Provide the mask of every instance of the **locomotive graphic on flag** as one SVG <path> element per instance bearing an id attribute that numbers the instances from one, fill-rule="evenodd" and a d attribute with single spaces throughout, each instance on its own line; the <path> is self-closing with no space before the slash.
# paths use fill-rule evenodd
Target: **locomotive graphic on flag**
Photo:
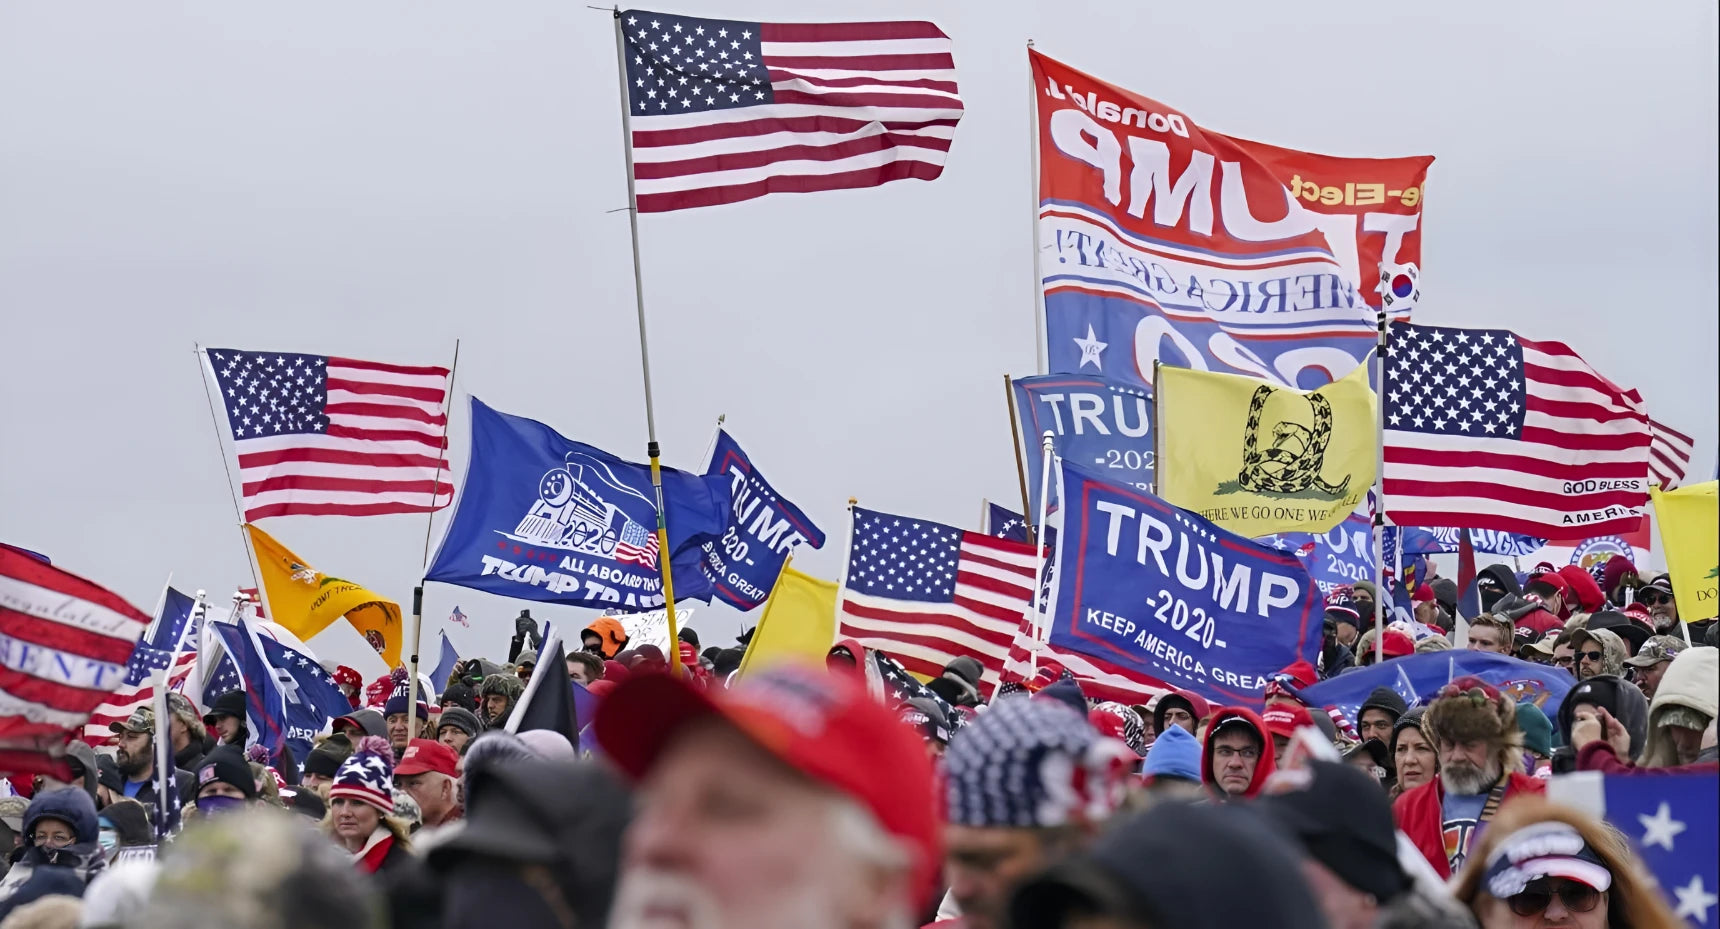
<path id="1" fill-rule="evenodd" d="M 635 497 L 654 509 L 654 503 L 616 477 L 607 463 L 589 454 L 577 451 L 567 453 L 562 466 L 545 472 L 538 482 L 538 498 L 508 536 L 515 541 L 609 558 L 656 569 L 659 555 L 658 540 L 653 530 L 628 516 L 626 512 L 606 498 L 618 494 Z"/>

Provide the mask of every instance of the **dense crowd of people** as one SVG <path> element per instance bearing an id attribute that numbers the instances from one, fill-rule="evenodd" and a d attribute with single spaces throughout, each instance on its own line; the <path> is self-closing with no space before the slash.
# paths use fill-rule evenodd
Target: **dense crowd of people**
<path id="1" fill-rule="evenodd" d="M 1476 677 L 1461 677 L 1413 700 L 1381 686 L 1349 717 L 1302 701 L 1302 690 L 1374 662 L 1372 584 L 1331 591 L 1317 666 L 1298 661 L 1272 680 L 1259 707 L 1214 705 L 1195 692 L 1169 691 L 1137 705 L 1089 700 L 1071 674 L 1045 662 L 1034 678 L 991 687 L 979 662 L 961 657 L 923 687 L 882 680 L 861 642 L 837 642 L 821 666 L 789 663 L 737 675 L 746 644 L 703 649 L 690 628 L 675 643 L 685 673 L 673 674 L 662 647 L 633 643 L 615 618 L 594 621 L 565 656 L 567 682 L 590 694 L 596 710 L 580 732 L 507 728 L 545 652 L 538 624 L 522 611 L 504 661 L 464 660 L 439 689 L 422 677 L 412 706 L 404 668 L 368 684 L 348 667 L 330 669 L 353 711 L 333 721 L 304 759 L 270 758 L 249 734 L 244 693 L 216 694 L 203 711 L 178 692 L 167 698 L 174 790 L 183 805 L 178 833 L 157 842 L 156 717 L 147 707 L 114 724 L 108 747 L 69 746 L 69 778 L 12 779 L 19 796 L 0 799 L 0 821 L 14 842 L 0 881 L 0 927 L 614 927 L 618 929 L 1038 929 L 1162 929 L 1435 927 L 1660 929 L 1680 925 L 1627 839 L 1598 819 L 1544 799 L 1549 776 L 1575 770 L 1634 776 L 1715 769 L 1720 663 L 1713 622 L 1683 626 L 1669 584 L 1614 562 L 1593 576 L 1579 568 L 1535 570 L 1522 580 L 1500 565 L 1481 572 L 1482 611 L 1456 636 L 1456 587 L 1437 578 L 1416 591 L 1413 618 L 1384 629 L 1386 662 L 1457 644 L 1569 670 L 1575 681 L 1553 718 Z"/>

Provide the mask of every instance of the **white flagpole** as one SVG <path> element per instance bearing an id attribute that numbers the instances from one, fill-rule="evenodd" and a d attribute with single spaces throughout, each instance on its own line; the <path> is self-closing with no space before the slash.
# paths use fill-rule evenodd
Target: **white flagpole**
<path id="1" fill-rule="evenodd" d="M 1383 306 L 1377 313 L 1377 344 L 1374 361 L 1375 369 L 1376 442 L 1376 475 L 1374 484 L 1375 506 L 1373 533 L 1375 572 L 1374 622 L 1375 636 L 1375 665 L 1383 663 L 1384 607 L 1385 591 L 1383 569 L 1383 540 L 1386 521 L 1386 500 L 1383 492 L 1384 450 L 1384 431 L 1385 361 L 1388 353 L 1387 316 Z M 1399 545 L 1401 553 L 1402 540 L 1400 536 Z"/>
<path id="2" fill-rule="evenodd" d="M 285 744 L 285 731 L 287 724 L 286 695 L 274 667 L 270 662 L 254 623 L 248 622 L 242 617 L 238 617 L 238 623 L 249 639 L 265 672 L 275 684 L 279 699 L 279 718 L 283 730 L 282 743 Z M 251 733 L 252 737 L 260 741 L 261 733 Z M 243 683 L 243 669 L 240 667 L 240 678 Z M 239 662 L 236 656 L 235 663 Z"/>
<path id="3" fill-rule="evenodd" d="M 263 586 L 260 581 L 258 568 L 251 548 L 249 535 L 245 528 L 246 522 L 232 470 L 232 456 L 228 456 L 209 381 L 213 376 L 213 369 L 206 352 L 200 345 L 194 342 L 194 353 L 198 358 L 199 369 L 209 407 L 213 431 L 223 463 L 244 547 L 249 559 L 254 581 L 262 597 Z"/>
<path id="4" fill-rule="evenodd" d="M 1035 43 L 1031 39 L 1026 44 L 1029 51 L 1029 94 L 1030 154 L 1031 216 L 1033 295 L 1031 303 L 1035 314 L 1036 352 L 1037 372 L 1042 375 L 1049 373 L 1047 337 L 1043 295 L 1043 279 L 1041 267 L 1040 210 L 1040 178 L 1041 174 L 1037 110 L 1039 90 L 1033 78 L 1031 52 Z"/>
<path id="5" fill-rule="evenodd" d="M 1030 653 L 1030 672 L 1037 673 L 1037 657 L 1042 644 L 1048 637 L 1048 631 L 1045 627 L 1044 617 L 1039 605 L 1039 594 L 1043 584 L 1047 560 L 1045 542 L 1041 540 L 1035 543 L 1035 563 L 1034 582 L 1030 597 L 1029 606 L 1033 619 L 1034 633 L 1034 646 Z M 1039 525 L 1044 528 L 1048 517 L 1050 480 L 1054 456 L 1053 433 L 1047 429 L 1042 438 L 1042 470 L 1040 492 Z"/>
<path id="6" fill-rule="evenodd" d="M 681 663 L 679 649 L 671 646 L 678 640 L 678 633 L 665 505 L 660 472 L 660 448 L 655 432 L 653 399 L 638 230 L 638 210 L 631 138 L 631 103 L 626 77 L 625 55 L 626 51 L 621 10 L 612 7 L 613 14 L 621 111 L 632 254 L 648 442 L 647 451 L 656 504 L 659 563 L 665 601 L 664 605 L 670 646 L 668 656 L 671 673 L 677 677 L 685 673 Z"/>

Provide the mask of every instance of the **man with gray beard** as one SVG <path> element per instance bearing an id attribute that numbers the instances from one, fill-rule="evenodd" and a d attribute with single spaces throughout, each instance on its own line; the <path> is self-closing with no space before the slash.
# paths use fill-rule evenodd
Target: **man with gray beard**
<path id="1" fill-rule="evenodd" d="M 707 692 L 671 675 L 638 675 L 625 681 L 601 704 L 593 726 L 606 755 L 637 785 L 636 814 L 623 840 L 620 876 L 608 929 L 912 929 L 935 889 L 940 860 L 932 765 L 917 735 L 850 677 L 785 666 L 750 675 L 728 691 Z"/>
<path id="2" fill-rule="evenodd" d="M 1465 676 L 1450 682 L 1427 708 L 1421 726 L 1433 743 L 1440 763 L 1439 777 L 1400 796 L 1392 808 L 1399 828 L 1415 845 L 1443 879 L 1459 871 L 1476 836 L 1506 799 L 1522 793 L 1545 793 L 1545 782 L 1521 773 L 1522 741 L 1512 698 L 1474 676 Z"/>

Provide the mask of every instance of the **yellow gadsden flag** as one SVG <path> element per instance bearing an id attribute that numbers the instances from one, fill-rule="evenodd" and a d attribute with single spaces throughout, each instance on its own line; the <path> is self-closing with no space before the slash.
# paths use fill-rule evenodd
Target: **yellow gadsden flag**
<path id="1" fill-rule="evenodd" d="M 402 641 L 401 611 L 399 605 L 362 586 L 318 571 L 255 525 L 245 525 L 259 566 L 261 583 L 271 619 L 306 641 L 337 620 L 345 617 L 391 668 L 399 666 Z"/>
<path id="2" fill-rule="evenodd" d="M 811 662 L 821 665 L 834 640 L 837 585 L 802 573 L 785 564 L 766 602 L 738 672 L 742 676 L 785 661 Z"/>
<path id="3" fill-rule="evenodd" d="M 1665 560 L 1670 574 L 1679 616 L 1686 623 L 1720 616 L 1717 585 L 1720 581 L 1720 497 L 1717 492 L 1720 482 L 1710 481 L 1665 492 L 1651 485 L 1651 496 Z"/>
<path id="4" fill-rule="evenodd" d="M 1377 439 L 1375 397 L 1368 384 L 1365 364 L 1338 381 L 1309 393 L 1271 385 L 1253 378 L 1159 366 L 1154 387 L 1159 427 L 1156 475 L 1159 497 L 1249 538 L 1290 531 L 1323 532 L 1341 523 L 1364 498 L 1375 479 Z"/>

